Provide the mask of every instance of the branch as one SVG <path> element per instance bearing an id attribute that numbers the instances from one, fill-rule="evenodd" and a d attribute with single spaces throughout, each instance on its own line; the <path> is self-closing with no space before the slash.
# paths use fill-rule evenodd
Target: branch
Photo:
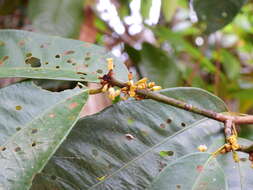
<path id="1" fill-rule="evenodd" d="M 247 153 L 253 153 L 253 144 L 248 146 L 242 146 L 242 144 L 238 150 L 239 151 Z"/>
<path id="2" fill-rule="evenodd" d="M 227 115 L 220 113 L 215 112 L 211 110 L 203 109 L 173 98 L 168 97 L 159 93 L 143 89 L 144 90 L 138 90 L 137 88 L 136 93 L 144 98 L 151 99 L 170 105 L 184 110 L 199 114 L 204 116 L 224 123 L 229 120 L 230 121 L 235 124 L 253 124 L 253 115 L 237 116 L 233 116 Z M 111 85 L 116 86 L 121 88 L 126 87 L 128 87 L 128 85 L 112 77 L 108 81 Z"/>

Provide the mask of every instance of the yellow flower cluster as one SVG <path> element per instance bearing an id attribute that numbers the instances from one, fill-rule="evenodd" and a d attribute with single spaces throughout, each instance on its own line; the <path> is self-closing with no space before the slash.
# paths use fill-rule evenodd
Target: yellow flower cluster
<path id="1" fill-rule="evenodd" d="M 231 149 L 234 151 L 239 149 L 240 147 L 240 146 L 237 141 L 237 136 L 235 135 L 230 136 L 227 140 L 227 142 L 229 142 L 231 146 Z"/>
<path id="2" fill-rule="evenodd" d="M 108 83 L 104 83 L 102 88 L 102 92 L 108 92 L 109 95 L 108 95 L 111 100 L 115 100 L 116 97 L 121 95 L 122 93 L 121 99 L 125 100 L 129 98 L 130 97 L 134 98 L 138 100 L 143 99 L 142 97 L 141 97 L 137 94 L 136 93 L 137 90 L 141 90 L 145 89 L 151 91 L 155 91 L 163 89 L 160 87 L 162 86 L 156 86 L 155 82 L 148 82 L 148 78 L 143 78 L 140 80 L 136 82 L 133 81 L 133 77 L 132 73 L 129 73 L 128 76 L 128 80 L 125 84 L 125 87 L 124 87 L 120 89 L 116 89 L 113 87 Z M 113 60 L 112 58 L 108 58 L 107 61 L 107 66 L 110 73 L 110 71 L 112 72 L 114 68 Z"/>

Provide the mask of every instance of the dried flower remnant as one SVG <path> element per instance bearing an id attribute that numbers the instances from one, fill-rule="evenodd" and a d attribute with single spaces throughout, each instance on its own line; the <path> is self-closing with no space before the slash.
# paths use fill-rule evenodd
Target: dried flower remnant
<path id="1" fill-rule="evenodd" d="M 206 152 L 207 150 L 207 146 L 205 145 L 199 145 L 198 148 L 199 151 L 202 152 Z"/>

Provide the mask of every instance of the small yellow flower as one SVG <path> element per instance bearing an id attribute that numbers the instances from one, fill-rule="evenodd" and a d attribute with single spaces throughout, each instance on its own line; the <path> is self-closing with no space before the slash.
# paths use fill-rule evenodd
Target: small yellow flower
<path id="1" fill-rule="evenodd" d="M 145 77 L 136 82 L 137 86 L 139 84 L 146 83 L 148 79 Z"/>
<path id="2" fill-rule="evenodd" d="M 129 86 L 133 86 L 134 84 L 133 80 L 129 80 L 128 82 L 127 80 L 127 85 Z"/>
<path id="3" fill-rule="evenodd" d="M 133 75 L 131 71 L 129 74 L 128 72 L 128 78 L 129 80 L 133 80 Z"/>
<path id="4" fill-rule="evenodd" d="M 205 145 L 199 145 L 198 148 L 199 151 L 202 152 L 206 152 L 207 150 L 207 146 Z"/>
<path id="5" fill-rule="evenodd" d="M 149 88 L 151 88 L 155 86 L 155 82 L 149 82 L 148 85 Z"/>
<path id="6" fill-rule="evenodd" d="M 121 92 L 122 91 L 118 89 L 118 90 L 115 91 L 115 97 L 119 96 Z"/>
<path id="7" fill-rule="evenodd" d="M 141 83 L 143 84 L 138 84 L 137 87 L 137 89 L 143 89 L 147 88 L 147 84 L 145 83 Z"/>
<path id="8" fill-rule="evenodd" d="M 237 152 L 233 151 L 233 158 L 235 162 L 239 162 L 240 160 Z"/>
<path id="9" fill-rule="evenodd" d="M 160 87 L 162 86 L 155 86 L 151 88 L 151 90 L 156 91 L 163 89 Z"/>
<path id="10" fill-rule="evenodd" d="M 102 89 L 102 92 L 106 92 L 108 89 L 108 84 L 105 84 Z"/>
<path id="11" fill-rule="evenodd" d="M 108 91 L 109 95 L 107 96 L 112 100 L 114 100 L 116 96 L 115 95 L 115 89 L 111 87 L 110 87 Z"/>
<path id="12" fill-rule="evenodd" d="M 108 70 L 113 70 L 114 69 L 113 58 L 107 58 L 107 64 Z"/>
<path id="13" fill-rule="evenodd" d="M 131 86 L 130 87 L 129 93 L 130 97 L 134 97 L 136 94 L 135 90 L 137 89 L 137 86 L 133 86 L 135 85 Z"/>

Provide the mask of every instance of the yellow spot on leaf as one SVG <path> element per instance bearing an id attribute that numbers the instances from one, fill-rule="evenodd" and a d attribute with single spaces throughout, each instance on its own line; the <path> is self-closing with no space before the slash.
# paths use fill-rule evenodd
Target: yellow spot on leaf
<path id="1" fill-rule="evenodd" d="M 22 110 L 22 106 L 18 105 L 14 108 L 18 111 Z"/>
<path id="2" fill-rule="evenodd" d="M 105 180 L 106 176 L 101 176 L 103 177 L 97 177 L 97 180 L 101 181 Z"/>

